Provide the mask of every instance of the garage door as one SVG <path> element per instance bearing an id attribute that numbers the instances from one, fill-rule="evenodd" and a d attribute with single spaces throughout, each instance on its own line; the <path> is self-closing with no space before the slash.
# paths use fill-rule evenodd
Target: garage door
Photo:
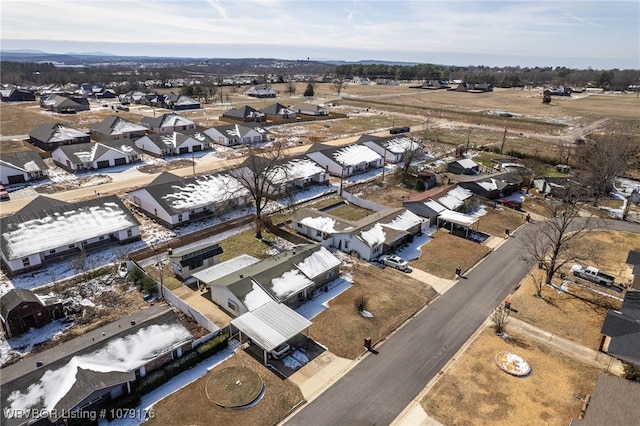
<path id="1" fill-rule="evenodd" d="M 185 154 L 189 152 L 188 149 L 188 147 L 183 147 L 179 148 L 179 153 L 181 154 Z"/>
<path id="2" fill-rule="evenodd" d="M 192 151 L 195 152 L 202 151 L 202 146 L 198 145 L 192 147 Z"/>
<path id="3" fill-rule="evenodd" d="M 126 158 L 118 158 L 114 160 L 115 165 L 125 165 L 126 163 Z"/>
<path id="4" fill-rule="evenodd" d="M 26 182 L 25 176 L 21 174 L 19 175 L 7 176 L 8 182 L 10 184 L 22 183 Z"/>
<path id="5" fill-rule="evenodd" d="M 97 163 L 97 167 L 98 169 L 105 168 L 109 167 L 109 161 L 107 160 L 105 161 L 98 161 Z"/>

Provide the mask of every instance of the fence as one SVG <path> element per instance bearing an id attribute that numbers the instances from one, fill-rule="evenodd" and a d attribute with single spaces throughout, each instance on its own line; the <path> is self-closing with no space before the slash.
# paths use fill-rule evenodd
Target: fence
<path id="1" fill-rule="evenodd" d="M 367 200 L 363 199 L 346 191 L 342 190 L 342 197 L 346 200 L 353 204 L 366 209 L 378 212 L 388 208 L 389 207 Z"/>

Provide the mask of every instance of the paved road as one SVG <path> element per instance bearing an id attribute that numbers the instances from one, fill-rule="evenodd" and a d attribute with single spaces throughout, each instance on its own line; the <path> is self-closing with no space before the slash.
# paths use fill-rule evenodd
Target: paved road
<path id="1" fill-rule="evenodd" d="M 423 388 L 445 365 L 492 312 L 526 275 L 528 268 L 520 258 L 522 235 L 536 230 L 535 224 L 527 224 L 467 275 L 467 279 L 463 279 L 397 332 L 376 348 L 378 355 L 370 354 L 330 388 L 306 406 L 285 424 L 313 426 L 320 425 L 389 425 Z M 640 225 L 608 220 L 611 228 L 631 232 L 640 232 Z"/>

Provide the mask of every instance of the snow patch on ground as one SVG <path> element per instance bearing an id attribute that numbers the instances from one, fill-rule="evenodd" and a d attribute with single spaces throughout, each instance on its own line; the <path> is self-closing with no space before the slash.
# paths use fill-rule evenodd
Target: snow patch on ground
<path id="1" fill-rule="evenodd" d="M 20 336 L 8 340 L 0 339 L 0 366 L 3 366 L 6 362 L 15 357 L 21 357 L 26 355 L 31 352 L 36 345 L 55 339 L 59 336 L 68 328 L 73 324 L 63 319 L 61 319 L 50 323 L 38 329 L 32 329 L 28 332 Z"/>

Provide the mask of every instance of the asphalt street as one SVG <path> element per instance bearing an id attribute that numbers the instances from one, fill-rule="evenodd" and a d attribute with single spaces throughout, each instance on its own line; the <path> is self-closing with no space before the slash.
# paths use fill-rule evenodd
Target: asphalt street
<path id="1" fill-rule="evenodd" d="M 374 349 L 379 353 L 368 355 L 336 383 L 299 411 L 285 424 L 310 426 L 323 425 L 389 425 L 424 387 L 447 363 L 482 324 L 490 314 L 521 281 L 527 275 L 528 267 L 521 258 L 522 248 L 521 242 L 523 234 L 536 231 L 536 224 L 527 224 L 454 286 L 384 342 Z M 630 232 L 640 232 L 640 225 L 617 221 L 607 221 L 610 228 Z"/>

